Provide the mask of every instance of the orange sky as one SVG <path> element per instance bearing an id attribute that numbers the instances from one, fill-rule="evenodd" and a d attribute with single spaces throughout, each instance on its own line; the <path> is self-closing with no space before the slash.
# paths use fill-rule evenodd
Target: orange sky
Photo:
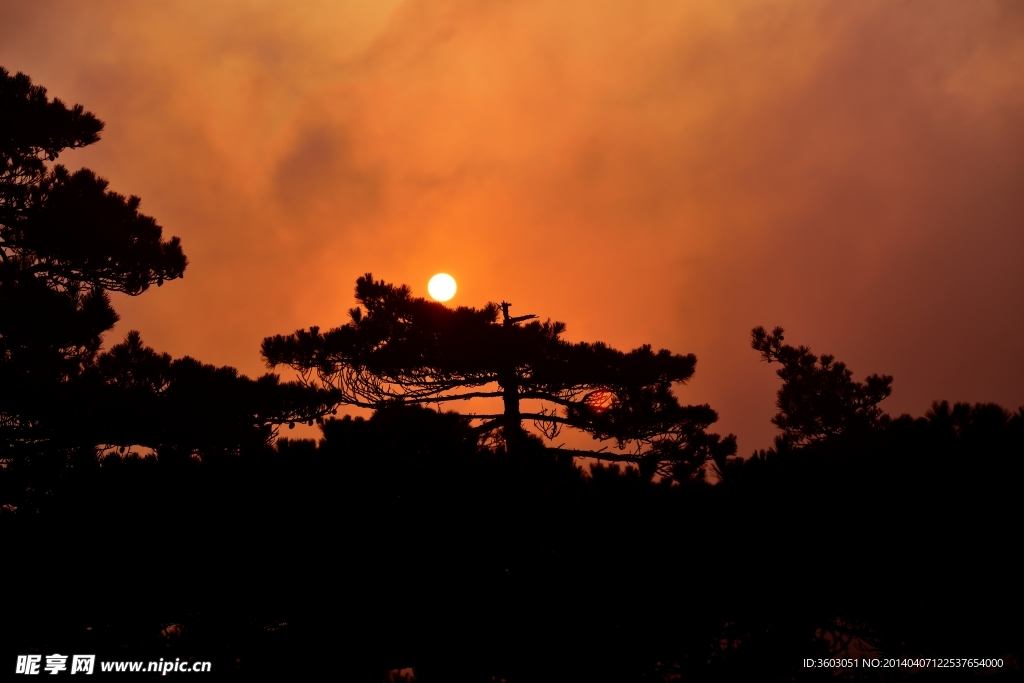
<path id="1" fill-rule="evenodd" d="M 344 323 L 356 276 L 368 271 L 425 295 L 428 276 L 446 270 L 459 280 L 458 305 L 510 300 L 514 311 L 565 320 L 570 340 L 602 340 L 624 349 L 647 343 L 698 356 L 697 376 L 679 393 L 684 402 L 708 402 L 720 412 L 720 431 L 739 434 L 741 455 L 770 444 L 776 377 L 748 346 L 750 327 L 783 325 L 790 341 L 835 354 L 861 377 L 874 371 L 896 376 L 888 412 L 922 414 L 933 399 L 996 401 L 1011 409 L 1024 404 L 1024 9 L 1018 1 L 775 1 L 470 2 L 377 0 L 358 2 L 60 2 L 0 0 L 0 66 L 27 74 L 65 101 L 82 103 L 108 124 L 101 143 L 60 157 L 70 167 L 87 166 L 110 179 L 113 190 L 143 197 L 142 208 L 182 241 L 191 263 L 185 277 L 133 299 L 114 299 L 122 318 L 107 344 L 134 328 L 156 349 L 260 373 L 259 342 L 266 335 Z"/>

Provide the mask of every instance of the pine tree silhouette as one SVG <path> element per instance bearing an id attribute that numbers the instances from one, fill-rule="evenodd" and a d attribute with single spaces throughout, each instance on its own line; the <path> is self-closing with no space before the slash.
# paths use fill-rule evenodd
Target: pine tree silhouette
<path id="1" fill-rule="evenodd" d="M 0 448 L 9 453 L 47 438 L 41 426 L 46 417 L 64 408 L 58 398 L 61 383 L 78 377 L 93 362 L 100 346 L 100 335 L 118 322 L 107 293 L 114 290 L 136 296 L 154 284 L 181 277 L 188 264 L 177 237 L 164 241 L 159 224 L 138 211 L 140 200 L 108 191 L 108 182 L 86 169 L 71 173 L 61 165 L 48 166 L 63 150 L 79 148 L 96 142 L 104 124 L 80 105 L 69 107 L 57 99 L 49 100 L 44 87 L 34 86 L 25 74 L 11 75 L 0 67 L 0 312 L 0 437 Z"/>
<path id="2" fill-rule="evenodd" d="M 304 382 L 337 388 L 346 404 L 378 409 L 389 403 L 438 405 L 478 398 L 501 399 L 502 413 L 466 413 L 479 436 L 498 436 L 510 451 L 522 450 L 528 442 L 522 422 L 530 420 L 552 440 L 565 425 L 589 433 L 597 440 L 610 441 L 629 452 L 578 451 L 574 453 L 639 465 L 646 476 L 661 475 L 683 481 L 702 476 L 709 462 L 722 463 L 735 451 L 735 439 L 705 432 L 718 416 L 708 405 L 681 406 L 672 391 L 673 384 L 687 381 L 694 373 L 696 358 L 644 346 L 625 353 L 601 343 L 570 343 L 562 339 L 565 323 L 535 320 L 536 315 L 510 316 L 508 301 L 477 308 L 452 308 L 412 296 L 409 287 L 390 285 L 367 274 L 356 281 L 356 297 L 361 305 L 351 310 L 349 323 L 322 333 L 317 326 L 265 339 L 261 350 L 270 368 L 285 364 L 297 370 Z M 523 401 L 540 401 L 540 408 L 525 411 Z"/>
<path id="3" fill-rule="evenodd" d="M 34 86 L 25 74 L 11 75 L 0 67 L 0 298 L 5 314 L 0 317 L 0 360 L 4 373 L 31 372 L 37 380 L 46 372 L 61 377 L 73 376 L 93 359 L 99 345 L 99 335 L 113 326 L 117 319 L 106 293 L 114 290 L 136 296 L 154 284 L 181 277 L 187 265 L 178 237 L 163 241 L 161 227 L 150 217 L 139 213 L 139 197 L 127 197 L 108 190 L 108 182 L 85 168 L 73 173 L 61 166 L 47 167 L 63 150 L 84 147 L 97 141 L 104 124 L 77 104 L 69 108 L 58 99 L 48 100 L 45 88 Z"/>
<path id="4" fill-rule="evenodd" d="M 782 438 L 790 445 L 805 445 L 845 433 L 875 429 L 889 419 L 877 405 L 891 394 L 892 375 L 869 375 L 862 383 L 852 380 L 852 373 L 843 362 L 838 362 L 830 355 L 815 356 L 807 346 L 794 347 L 784 343 L 784 328 L 776 327 L 770 334 L 762 326 L 752 329 L 752 346 L 768 363 L 779 362 L 782 367 L 776 372 L 784 382 L 778 392 L 776 405 L 779 411 L 771 421 L 783 431 Z"/>
<path id="5" fill-rule="evenodd" d="M 320 419 L 336 404 L 329 392 L 316 392 L 270 375 L 252 381 L 231 368 L 216 368 L 188 358 L 174 360 L 143 346 L 137 332 L 103 356 L 98 356 L 102 335 L 119 320 L 107 293 L 115 291 L 134 296 L 183 275 L 188 263 L 177 237 L 165 240 L 156 220 L 139 212 L 140 198 L 111 192 L 106 181 L 85 168 L 72 173 L 62 166 L 47 166 L 63 152 L 98 142 L 104 124 L 80 105 L 68 107 L 21 73 L 13 76 L 0 67 L 0 460 L 103 444 L 119 446 L 144 445 L 162 449 L 236 451 L 245 444 L 266 444 L 279 424 Z"/>

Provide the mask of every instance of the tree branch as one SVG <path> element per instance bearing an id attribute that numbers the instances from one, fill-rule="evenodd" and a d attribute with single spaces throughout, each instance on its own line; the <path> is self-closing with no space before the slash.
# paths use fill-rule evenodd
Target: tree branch
<path id="1" fill-rule="evenodd" d="M 546 449 L 553 452 L 570 454 L 574 457 L 585 457 L 614 462 L 636 463 L 642 455 L 615 454 L 604 451 L 593 451 L 577 449 L 550 448 Z"/>

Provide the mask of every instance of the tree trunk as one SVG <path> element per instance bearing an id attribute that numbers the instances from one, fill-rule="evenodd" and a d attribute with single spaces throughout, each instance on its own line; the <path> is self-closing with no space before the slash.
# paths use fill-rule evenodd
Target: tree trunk
<path id="1" fill-rule="evenodd" d="M 521 451 L 525 435 L 522 428 L 519 402 L 520 400 L 517 374 L 514 369 L 499 374 L 498 382 L 502 389 L 502 397 L 504 408 L 503 433 L 506 444 L 506 448 L 509 453 L 517 453 Z"/>

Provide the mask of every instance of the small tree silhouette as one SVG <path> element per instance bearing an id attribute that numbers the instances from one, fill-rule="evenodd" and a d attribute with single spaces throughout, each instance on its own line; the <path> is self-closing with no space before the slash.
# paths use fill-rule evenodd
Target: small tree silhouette
<path id="1" fill-rule="evenodd" d="M 892 375 L 870 375 L 862 382 L 853 381 L 851 372 L 844 363 L 835 361 L 832 355 L 814 356 L 808 347 L 795 347 L 784 344 L 784 329 L 778 326 L 770 333 L 760 326 L 752 330 L 752 348 L 760 353 L 768 363 L 777 362 L 783 366 L 776 372 L 784 382 L 777 394 L 776 406 L 780 411 L 771 419 L 783 432 L 782 437 L 788 444 L 805 445 L 840 434 L 877 428 L 888 418 L 876 405 L 891 394 Z"/>
<path id="2" fill-rule="evenodd" d="M 407 286 L 397 287 L 366 275 L 356 281 L 356 297 L 361 305 L 350 311 L 351 322 L 323 333 L 317 327 L 264 339 L 262 353 L 269 366 L 287 365 L 295 369 L 306 384 L 318 382 L 341 390 L 342 403 L 375 409 L 392 402 L 437 405 L 477 398 L 502 399 L 502 413 L 466 413 L 478 435 L 500 438 L 511 452 L 527 444 L 523 421 L 530 420 L 551 440 L 564 425 L 587 432 L 597 440 L 612 441 L 627 454 L 580 450 L 573 453 L 640 465 L 643 474 L 668 476 L 680 481 L 702 476 L 709 461 L 721 463 L 735 451 L 735 439 L 705 432 L 718 416 L 708 405 L 681 406 L 672 392 L 672 384 L 686 382 L 694 373 L 696 358 L 643 346 L 626 353 L 599 343 L 570 343 L 562 339 L 565 323 L 535 320 L 536 315 L 510 316 L 510 303 L 488 304 L 481 309 L 462 307 L 454 309 L 413 296 Z M 524 400 L 539 400 L 541 406 L 532 412 L 523 410 Z"/>

